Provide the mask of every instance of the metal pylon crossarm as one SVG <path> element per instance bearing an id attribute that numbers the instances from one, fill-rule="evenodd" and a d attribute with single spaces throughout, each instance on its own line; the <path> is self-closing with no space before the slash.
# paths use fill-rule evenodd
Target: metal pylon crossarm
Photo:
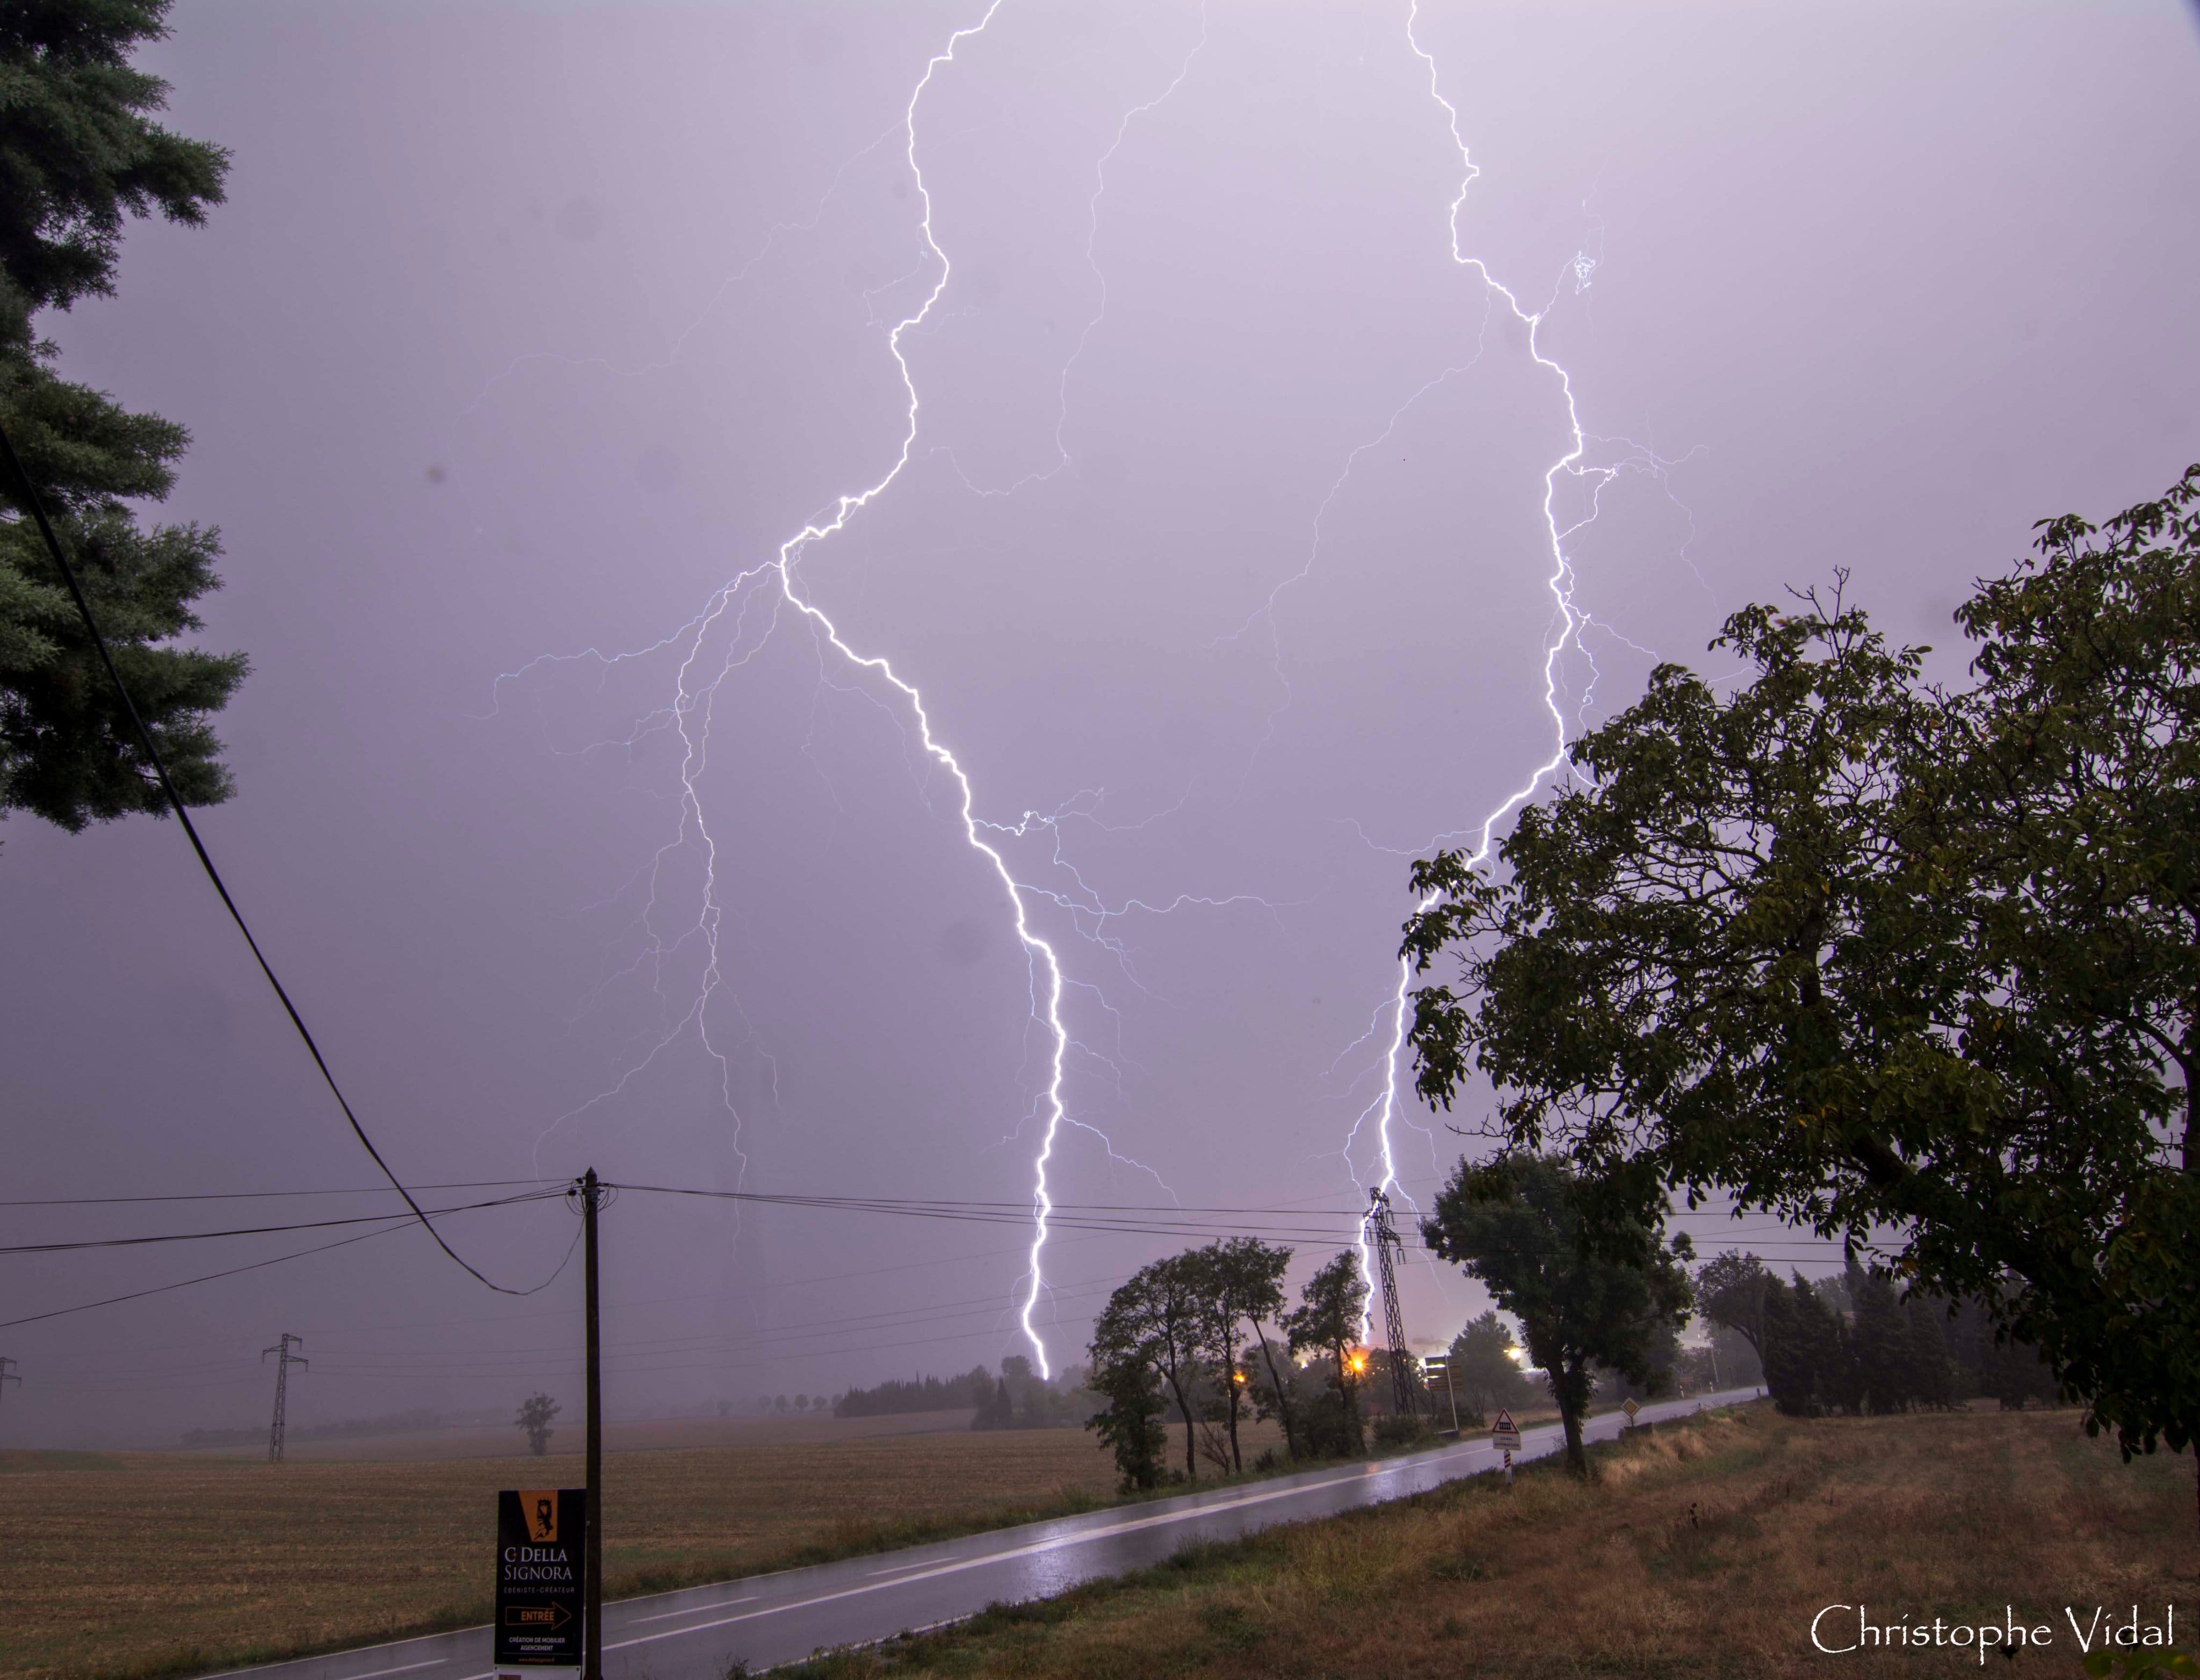
<path id="1" fill-rule="evenodd" d="M 1399 1416 L 1416 1416 L 1419 1412 L 1420 1385 L 1413 1375 L 1414 1362 L 1407 1349 L 1396 1284 L 1396 1257 L 1403 1252 L 1386 1192 L 1380 1185 L 1372 1190 L 1366 1222 L 1369 1244 L 1376 1257 L 1378 1285 L 1382 1300 L 1395 1407 Z"/>

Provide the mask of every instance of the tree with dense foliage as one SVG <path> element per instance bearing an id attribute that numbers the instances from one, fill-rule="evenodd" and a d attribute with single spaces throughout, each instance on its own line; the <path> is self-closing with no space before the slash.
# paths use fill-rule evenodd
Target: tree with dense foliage
<path id="1" fill-rule="evenodd" d="M 1354 1455 L 1364 1450 L 1364 1433 L 1358 1403 L 1355 1349 L 1360 1341 L 1369 1290 L 1356 1252 L 1347 1249 L 1319 1269 L 1302 1289 L 1301 1305 L 1284 1315 L 1281 1322 L 1291 1354 L 1324 1353 L 1331 1358 L 1340 1448 Z"/>
<path id="2" fill-rule="evenodd" d="M 1164 1385 L 1185 1425 L 1185 1478 L 1197 1482 L 1197 1429 L 1200 1414 L 1202 1342 L 1213 1312 L 1208 1303 L 1206 1268 L 1189 1253 L 1150 1262 L 1115 1291 L 1096 1322 L 1091 1349 L 1095 1389 L 1106 1395 L 1115 1391 L 1103 1379 L 1104 1370 L 1126 1360 L 1143 1361 Z"/>
<path id="3" fill-rule="evenodd" d="M 525 1400 L 519 1408 L 515 1422 L 526 1434 L 531 1455 L 544 1456 L 553 1432 L 552 1421 L 563 1408 L 545 1393 L 537 1392 Z"/>
<path id="4" fill-rule="evenodd" d="M 2005 578 L 1985 582 L 1957 615 L 1975 645 L 1977 688 L 1949 709 L 1942 737 L 1911 775 L 1919 875 L 1969 887 L 1964 899 L 1982 983 L 1966 1023 L 1965 1052 L 1993 1081 L 1987 1136 L 2010 1163 L 1993 1191 L 1997 1211 L 2021 1224 L 2027 1251 L 2007 1261 L 2020 1286 L 1973 1263 L 1953 1279 L 2002 1310 L 2004 1329 L 2044 1350 L 2062 1384 L 2087 1401 L 2089 1426 L 2113 1426 L 2127 1451 L 2200 1443 L 2200 464 L 2163 495 L 2093 526 L 2071 515 L 2043 523 L 2036 551 Z M 1955 1267 L 1934 1256 L 1922 1273 L 1943 1289 Z"/>
<path id="5" fill-rule="evenodd" d="M 2200 992 L 2200 779 L 2194 725 L 2200 718 L 2200 468 L 2167 496 L 2093 529 L 2056 520 L 2019 577 L 1984 586 L 1959 617 L 1978 642 L 1976 688 L 1950 697 L 1921 683 L 1918 650 L 1890 648 L 1840 592 L 1735 614 L 1716 646 L 1742 659 L 1747 680 L 1718 689 L 1678 665 L 1659 666 L 1643 700 L 1576 744 L 1580 785 L 1525 811 L 1491 868 L 1448 852 L 1415 866 L 1426 907 L 1409 922 L 1404 950 L 1424 973 L 1446 951 L 1459 957 L 1464 985 L 1421 987 L 1412 1028 L 1422 1094 L 1446 1104 L 1477 1069 L 1500 1088 L 1498 1132 L 1512 1149 L 1568 1148 L 1601 1215 L 1641 1217 L 1670 1194 L 1722 1191 L 1840 1237 L 1899 1231 L 1909 1287 L 1988 1301 L 2006 1330 L 2039 1345 L 2128 1451 L 2190 1443 L 2200 1424 L 2200 1189 L 2191 1134 L 2192 1000 Z"/>
<path id="6" fill-rule="evenodd" d="M 1296 1457 L 1296 1443 L 1288 1388 L 1280 1381 L 1264 1321 L 1281 1313 L 1284 1298 L 1282 1280 L 1293 1251 L 1248 1236 L 1216 1241 L 1183 1256 L 1204 1306 L 1200 1348 L 1203 1360 L 1217 1373 L 1232 1469 L 1243 1470 L 1238 1425 L 1251 1384 L 1242 1367 L 1238 1351 L 1249 1328 L 1265 1358 L 1271 1394 L 1282 1418 L 1288 1449 Z"/>
<path id="7" fill-rule="evenodd" d="M 1890 1279 L 1881 1272 L 1853 1278 L 1850 1291 L 1856 1304 L 1849 1333 L 1865 1408 L 1875 1414 L 1891 1414 L 1906 1409 L 1911 1391 L 1908 1326 L 1903 1306 Z"/>
<path id="8" fill-rule="evenodd" d="M 131 503 L 164 499 L 188 440 L 184 428 L 58 376 L 56 347 L 36 337 L 36 313 L 110 293 L 126 220 L 155 214 L 193 225 L 220 199 L 228 157 L 219 147 L 178 137 L 157 124 L 167 85 L 131 66 L 132 50 L 166 34 L 167 0 L 39 0 L 0 14 L 0 419 L 30 484 L 0 472 L 0 812 L 23 809 L 72 830 L 134 811 L 164 812 L 164 797 L 54 562 L 27 512 L 32 489 L 55 524 L 137 708 L 187 804 L 214 804 L 232 790 L 208 717 L 225 704 L 245 673 L 245 659 L 174 645 L 201 626 L 193 603 L 217 585 L 218 533 L 193 524 L 141 526 Z"/>
<path id="9" fill-rule="evenodd" d="M 1492 1308 L 1465 1324 L 1448 1348 L 1448 1381 L 1470 1426 L 1480 1427 L 1494 1412 L 1525 1404 L 1533 1393 L 1530 1382 L 1512 1356 L 1518 1346 L 1512 1329 Z"/>
<path id="10" fill-rule="evenodd" d="M 1125 1314 L 1112 1320 L 1104 1312 L 1093 1336 L 1090 1384 L 1105 1403 L 1085 1424 L 1113 1453 L 1123 1493 L 1147 1491 L 1161 1484 L 1167 1437 L 1164 1420 L 1166 1405 L 1158 1373 L 1150 1349 L 1137 1339 L 1138 1329 Z"/>
<path id="11" fill-rule="evenodd" d="M 1477 1165 L 1462 1161 L 1421 1225 L 1428 1246 L 1483 1284 L 1498 1306 L 1518 1320 L 1531 1357 L 1545 1372 L 1565 1429 L 1567 1467 L 1578 1476 L 1588 1473 L 1581 1425 L 1594 1388 L 1593 1364 L 1648 1384 L 1661 1332 L 1685 1323 L 1692 1302 L 1684 1235 L 1666 1246 L 1658 1223 L 1640 1220 L 1598 1231 L 1593 1245 L 1589 1221 L 1597 1216 L 1573 1168 L 1560 1156 L 1513 1155 Z"/>
<path id="12" fill-rule="evenodd" d="M 1728 1251 L 1705 1263 L 1694 1275 L 1694 1291 L 1699 1314 L 1710 1323 L 1725 1327 L 1745 1339 L 1761 1361 L 1764 1343 L 1763 1320 L 1767 1288 L 1776 1281 L 1756 1255 Z"/>

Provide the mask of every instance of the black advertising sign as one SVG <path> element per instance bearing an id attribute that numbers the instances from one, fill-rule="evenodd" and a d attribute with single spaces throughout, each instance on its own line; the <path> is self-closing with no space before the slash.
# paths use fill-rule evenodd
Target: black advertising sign
<path id="1" fill-rule="evenodd" d="M 587 1499 L 585 1490 L 505 1490 L 499 1494 L 498 1551 L 493 1662 L 497 1666 L 581 1667 Z"/>

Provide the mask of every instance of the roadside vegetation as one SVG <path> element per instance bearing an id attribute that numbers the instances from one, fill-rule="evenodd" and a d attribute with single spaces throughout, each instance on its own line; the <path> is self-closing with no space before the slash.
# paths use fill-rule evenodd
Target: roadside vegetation
<path id="1" fill-rule="evenodd" d="M 1885 1264 L 1887 1296 L 1856 1303 L 1884 1317 L 1894 1291 L 1979 1302 L 1999 1332 L 2043 1349 L 2057 1384 L 2127 1451 L 2183 1450 L 2200 1431 L 2200 465 L 2164 492 L 2095 526 L 2073 515 L 2042 521 L 2035 549 L 1956 610 L 1971 679 L 1959 688 L 1927 682 L 1922 649 L 1888 642 L 1836 574 L 1833 584 L 1733 613 L 1711 647 L 1730 670 L 1712 681 L 1675 662 L 1659 665 L 1641 699 L 1573 743 L 1575 777 L 1522 812 L 1493 857 L 1446 851 L 1416 864 L 1404 954 L 1423 976 L 1410 1031 L 1420 1095 L 1436 1104 L 1496 1103 L 1466 1124 L 1507 1160 L 1567 1158 L 1594 1245 L 1627 1262 L 1674 1200 L 1720 1196 L 1808 1226 Z"/>
<path id="2" fill-rule="evenodd" d="M 1586 1479 L 1548 1460 L 1524 1471 L 1511 1493 L 1490 1476 L 1337 1519 L 1270 1530 L 1234 1543 L 1189 1548 L 1168 1565 L 1027 1606 L 996 1607 L 968 1624 L 775 1671 L 796 1680 L 925 1680 L 1011 1675 L 1038 1680 L 1142 1680 L 1178 1675 L 1243 1680 L 1600 1674 L 1635 1677 L 1782 1677 L 1828 1670 L 1867 1680 L 1977 1671 L 1976 1654 L 1951 1648 L 1819 1655 L 1809 1644 L 1811 1619 L 1828 1603 L 1868 1603 L 1875 1619 L 2001 1620 L 2006 1607 L 2055 1628 L 2055 1644 L 1997 1670 L 2077 1675 L 2081 1654 L 2062 1619 L 2064 1606 L 2131 1607 L 2157 1624 L 2173 1603 L 2182 1644 L 2200 1611 L 2200 1578 L 2189 1535 L 2194 1470 L 2190 1455 L 2121 1460 L 2112 1445 L 2086 1435 L 2076 1410 L 1922 1413 L 1880 1418 L 1794 1420 L 1756 1406 L 1590 1447 Z"/>

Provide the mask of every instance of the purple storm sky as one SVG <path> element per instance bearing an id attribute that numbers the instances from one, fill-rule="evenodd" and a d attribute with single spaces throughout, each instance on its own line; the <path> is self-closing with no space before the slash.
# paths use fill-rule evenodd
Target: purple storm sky
<path id="1" fill-rule="evenodd" d="M 926 66 L 984 5 L 278 4 L 183 0 L 149 66 L 174 82 L 173 126 L 234 149 L 229 200 L 202 230 L 134 229 L 115 297 L 48 321 L 69 372 L 193 430 L 172 515 L 219 524 L 228 555 L 206 640 L 249 652 L 255 673 L 223 722 L 241 792 L 203 826 L 239 896 L 393 1165 L 421 1183 L 573 1174 L 713 1188 L 1027 1201 L 1052 1057 L 1006 897 L 898 690 L 847 661 L 765 578 L 717 594 L 895 464 L 909 404 L 886 337 L 939 283 L 903 123 Z M 921 402 L 906 467 L 793 574 L 848 644 L 914 684 L 1065 975 L 1066 1112 L 1049 1170 L 1059 1201 L 1302 1208 L 1342 1244 L 1380 1156 L 1373 1133 L 1410 858 L 1478 824 L 1556 748 L 1542 672 L 1554 625 L 1544 476 L 1571 446 L 1563 386 L 1450 241 L 1463 166 L 1401 4 L 1003 3 L 925 87 L 914 136 L 947 284 L 899 344 Z M 2104 513 L 2161 489 L 2200 453 L 2200 50 L 2176 4 L 1429 4 L 1413 26 L 1479 171 L 1458 211 L 1459 244 L 1543 318 L 1536 346 L 1567 370 L 1601 489 L 1558 480 L 1580 634 L 1554 665 L 1569 729 L 1627 704 L 1656 658 L 1698 661 L 1723 612 L 1846 568 L 1875 618 L 1963 672 L 1950 610 L 2055 512 Z M 71 838 L 20 817 L 0 826 L 0 1110 L 9 1198 L 370 1186 L 376 1181 L 170 825 L 140 819 Z M 0 1405 L 10 1444 L 149 1438 L 264 1414 L 259 1349 L 286 1329 L 307 1338 L 294 1421 L 576 1393 L 574 1275 L 518 1303 L 482 1292 L 414 1232 L 0 1336 L 26 1379 Z M 1021 1232 L 627 1197 L 606 1216 L 613 1414 L 963 1367 L 1021 1350 Z M 286 1251 L 282 1238 L 0 1261 L 9 1319 Z M 1050 1243 L 1037 1325 L 1056 1363 L 1075 1359 L 1106 1287 L 1168 1244 L 1069 1232 Z M 0 1212 L 7 1242 L 332 1215 L 383 1204 L 359 1198 Z M 573 1220 L 558 1206 L 453 1218 L 451 1240 L 503 1281 L 538 1282 L 568 1249 Z M 1410 1104 L 1391 1127 L 1403 1193 L 1425 1202 L 1462 1144 Z M 1449 1336 L 1480 1291 L 1416 1267 L 1406 1301 L 1418 1337 Z"/>

